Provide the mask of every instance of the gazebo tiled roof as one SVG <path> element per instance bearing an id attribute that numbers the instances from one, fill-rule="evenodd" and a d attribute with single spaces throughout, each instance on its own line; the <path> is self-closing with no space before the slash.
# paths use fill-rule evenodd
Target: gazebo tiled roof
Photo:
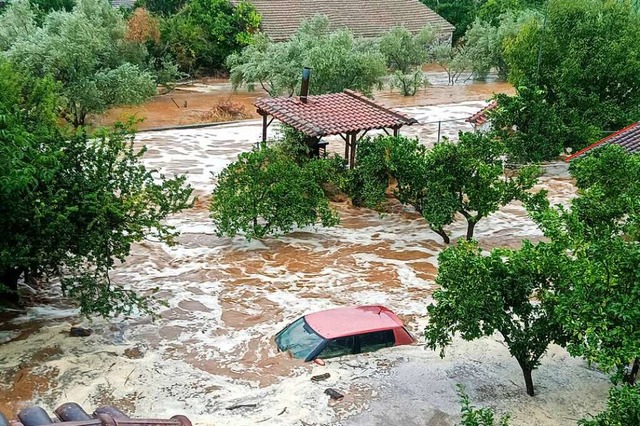
<path id="1" fill-rule="evenodd" d="M 489 120 L 487 112 L 495 109 L 498 105 L 497 101 L 494 100 L 485 107 L 476 113 L 464 120 L 468 122 L 475 126 L 480 126 L 484 124 Z"/>
<path id="2" fill-rule="evenodd" d="M 308 96 L 308 102 L 304 103 L 297 97 L 263 98 L 253 102 L 261 115 L 269 115 L 311 137 L 321 137 L 331 135 L 345 134 L 376 129 L 396 129 L 403 126 L 417 123 L 416 119 L 385 107 L 356 92 L 347 89 L 342 93 Z"/>
<path id="3" fill-rule="evenodd" d="M 600 146 L 603 146 L 609 144 L 615 144 L 620 146 L 630 153 L 640 153 L 640 122 L 636 122 L 612 134 L 566 158 L 565 161 L 571 161 L 571 160 L 585 155 L 590 151 Z"/>

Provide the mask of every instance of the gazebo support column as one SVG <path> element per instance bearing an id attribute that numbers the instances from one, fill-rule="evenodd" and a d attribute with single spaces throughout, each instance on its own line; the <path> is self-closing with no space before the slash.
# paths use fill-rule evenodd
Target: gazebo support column
<path id="1" fill-rule="evenodd" d="M 394 137 L 398 137 L 400 133 L 399 129 L 398 127 L 394 127 L 393 129 L 393 133 Z"/>
<path id="2" fill-rule="evenodd" d="M 268 127 L 267 116 L 265 113 L 262 117 L 263 117 L 262 139 L 262 144 L 266 143 L 267 139 L 267 131 Z"/>
<path id="3" fill-rule="evenodd" d="M 351 133 L 350 136 L 351 141 L 350 145 L 349 160 L 349 166 L 352 170 L 353 169 L 355 165 L 355 160 L 357 141 L 357 133 Z"/>

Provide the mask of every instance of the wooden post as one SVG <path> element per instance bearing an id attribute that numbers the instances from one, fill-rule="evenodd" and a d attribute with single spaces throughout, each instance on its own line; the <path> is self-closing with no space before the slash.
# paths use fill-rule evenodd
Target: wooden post
<path id="1" fill-rule="evenodd" d="M 263 144 L 266 143 L 267 139 L 267 130 L 268 126 L 267 119 L 267 115 L 265 114 L 263 114 L 263 121 L 262 138 L 262 142 Z"/>
<path id="2" fill-rule="evenodd" d="M 355 165 L 355 158 L 357 146 L 357 132 L 356 134 L 355 132 L 351 134 L 351 142 L 350 159 L 349 164 L 350 162 L 350 168 L 353 169 Z"/>
<path id="3" fill-rule="evenodd" d="M 399 129 L 400 128 L 396 127 L 394 129 L 394 137 L 398 137 L 399 135 Z"/>
<path id="4" fill-rule="evenodd" d="M 347 134 L 345 140 L 345 149 L 344 158 L 347 163 L 349 163 L 349 150 L 350 138 L 350 134 Z"/>

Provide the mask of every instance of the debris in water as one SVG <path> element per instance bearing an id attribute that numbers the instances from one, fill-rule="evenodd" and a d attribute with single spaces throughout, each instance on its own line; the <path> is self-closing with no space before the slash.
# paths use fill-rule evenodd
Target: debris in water
<path id="1" fill-rule="evenodd" d="M 233 410 L 241 408 L 256 408 L 257 406 L 257 404 L 253 403 L 255 404 L 239 404 L 231 406 L 226 408 L 226 410 Z"/>
<path id="2" fill-rule="evenodd" d="M 311 381 L 317 382 L 325 380 L 329 378 L 330 377 L 330 373 L 323 373 L 325 374 L 316 375 L 311 377 Z"/>
<path id="3" fill-rule="evenodd" d="M 323 392 L 328 395 L 329 395 L 331 399 L 335 400 L 339 400 L 345 397 L 344 396 L 344 395 L 332 388 L 328 388 Z"/>
<path id="4" fill-rule="evenodd" d="M 69 335 L 72 337 L 86 337 L 91 335 L 93 331 L 93 330 L 89 328 L 77 327 L 71 327 Z"/>

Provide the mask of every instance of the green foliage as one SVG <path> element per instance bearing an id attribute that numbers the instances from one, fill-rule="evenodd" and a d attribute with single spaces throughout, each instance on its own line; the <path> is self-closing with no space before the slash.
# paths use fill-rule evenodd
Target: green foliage
<path id="1" fill-rule="evenodd" d="M 456 387 L 461 404 L 461 409 L 462 417 L 460 426 L 508 426 L 508 422 L 510 417 L 509 413 L 503 416 L 496 423 L 494 411 L 489 408 L 481 408 L 479 409 L 471 405 L 469 398 L 462 385 L 458 384 Z"/>
<path id="2" fill-rule="evenodd" d="M 64 292 L 80 304 L 81 312 L 86 315 L 128 314 L 137 310 L 149 313 L 151 306 L 147 298 L 137 292 L 110 282 L 108 273 L 117 261 L 125 261 L 133 243 L 149 237 L 172 244 L 176 232 L 163 221 L 168 215 L 190 206 L 191 189 L 185 185 L 185 177 L 169 179 L 145 168 L 141 161 L 145 150 L 134 148 L 133 135 L 126 126 L 119 125 L 112 132 L 102 131 L 90 137 L 82 131 L 72 135 L 62 135 L 56 128 L 55 110 L 57 103 L 56 86 L 50 78 L 34 78 L 13 69 L 8 63 L 0 61 L 0 203 L 0 232 L 4 237 L 0 243 L 0 281 L 15 292 L 18 278 L 61 277 Z"/>
<path id="3" fill-rule="evenodd" d="M 378 137 L 374 139 L 366 137 L 358 143 L 356 154 L 356 166 L 349 172 L 346 185 L 346 190 L 355 206 L 362 206 L 374 209 L 381 209 L 386 197 L 385 193 L 392 179 L 391 170 L 391 156 L 393 150 L 398 149 L 398 145 L 403 144 L 417 145 L 417 142 L 404 138 Z"/>
<path id="4" fill-rule="evenodd" d="M 640 12 L 633 10 L 630 2 L 590 0 L 581 1 L 567 0 L 554 0 L 549 3 L 546 24 L 541 16 L 526 23 L 516 37 L 511 38 L 505 48 L 505 56 L 509 66 L 509 80 L 516 86 L 536 87 L 545 90 L 544 98 L 564 125 L 566 130 L 560 142 L 565 146 L 580 148 L 594 139 L 592 128 L 603 130 L 616 130 L 640 118 Z"/>
<path id="5" fill-rule="evenodd" d="M 461 133 L 458 143 L 447 141 L 436 144 L 433 149 L 427 150 L 419 141 L 402 138 L 383 137 L 362 141 L 358 149 L 356 166 L 350 173 L 348 192 L 356 204 L 378 209 L 385 198 L 385 191 L 393 178 L 397 181 L 396 196 L 401 203 L 410 205 L 426 219 L 432 229 L 448 243 L 450 238 L 443 228 L 453 222 L 458 212 L 468 221 L 467 238 L 472 239 L 476 223 L 515 199 L 525 199 L 529 196 L 526 191 L 538 181 L 539 169 L 531 166 L 522 168 L 515 176 L 507 178 L 503 173 L 502 157 L 505 149 L 499 142 L 486 135 L 478 133 Z"/>
<path id="6" fill-rule="evenodd" d="M 404 27 L 395 27 L 383 34 L 379 41 L 380 52 L 385 56 L 389 70 L 393 72 L 391 79 L 391 87 L 398 87 L 403 96 L 412 96 L 416 94 L 417 90 L 427 82 L 420 66 L 428 62 L 430 49 L 434 43 L 436 36 L 435 30 L 431 27 L 427 26 L 417 34 L 413 34 Z"/>
<path id="7" fill-rule="evenodd" d="M 246 85 L 251 91 L 257 83 L 272 96 L 284 94 L 291 96 L 296 93 L 300 85 L 302 67 L 307 66 L 313 70 L 309 90 L 311 94 L 318 94 L 340 92 L 347 88 L 370 94 L 373 88 L 380 85 L 380 80 L 385 74 L 385 59 L 373 41 L 356 39 L 349 30 L 330 31 L 328 17 L 317 16 L 302 23 L 295 35 L 289 41 L 274 43 L 263 37 L 259 38 L 256 43 L 247 47 L 241 53 L 228 56 L 227 65 L 231 69 L 230 76 L 234 88 Z"/>
<path id="8" fill-rule="evenodd" d="M 507 148 L 509 161 L 522 163 L 548 161 L 557 158 L 563 149 L 562 140 L 567 131 L 554 109 L 545 98 L 545 94 L 543 90 L 526 87 L 518 87 L 516 95 L 512 96 L 501 94 L 496 95 L 495 99 L 498 103 L 498 107 L 488 113 L 493 129 L 504 142 Z"/>
<path id="9" fill-rule="evenodd" d="M 559 297 L 558 313 L 571 337 L 568 349 L 572 355 L 583 356 L 606 371 L 616 367 L 616 379 L 634 380 L 624 368 L 640 354 L 640 295 L 638 262 L 640 262 L 639 230 L 640 194 L 640 156 L 627 154 L 618 146 L 607 146 L 581 160 L 573 160 L 570 170 L 579 188 L 578 197 L 572 200 L 570 211 L 562 206 L 550 207 L 544 203 L 530 207 L 531 215 L 545 233 L 563 254 L 566 271 L 557 281 L 556 290 Z"/>
<path id="10" fill-rule="evenodd" d="M 428 305 L 429 322 L 425 330 L 427 346 L 434 350 L 439 347 L 443 357 L 445 347 L 451 344 L 453 336 L 458 333 L 464 340 L 472 340 L 485 336 L 490 336 L 497 332 L 501 334 L 510 353 L 518 362 L 523 372 L 528 395 L 534 396 L 534 391 L 531 372 L 540 365 L 540 360 L 550 343 L 564 344 L 566 339 L 563 326 L 554 315 L 556 304 L 553 288 L 550 284 L 563 266 L 558 262 L 559 255 L 551 247 L 541 243 L 535 246 L 525 240 L 521 250 L 495 249 L 486 257 L 475 242 L 460 241 L 456 246 L 449 247 L 440 254 L 438 259 L 439 269 L 436 282 L 440 287 L 434 294 L 434 304 Z"/>
<path id="11" fill-rule="evenodd" d="M 449 22 L 455 26 L 455 30 L 453 34 L 453 41 L 454 43 L 464 35 L 468 28 L 474 20 L 478 12 L 479 8 L 486 0 L 420 0 L 426 5 L 444 18 Z"/>
<path id="12" fill-rule="evenodd" d="M 465 46 L 458 46 L 452 47 L 446 43 L 441 43 L 432 48 L 433 61 L 441 67 L 448 74 L 448 84 L 453 85 L 457 82 L 462 74 L 471 70 L 472 63 L 469 57 Z"/>
<path id="13" fill-rule="evenodd" d="M 137 0 L 134 5 L 134 8 L 142 7 L 146 9 L 155 14 L 163 16 L 169 16 L 177 13 L 187 2 L 187 0 Z"/>
<path id="14" fill-rule="evenodd" d="M 228 0 L 191 0 L 176 14 L 165 18 L 161 26 L 162 42 L 165 47 L 175 58 L 181 70 L 190 74 L 201 73 L 208 73 L 224 70 L 225 61 L 227 57 L 253 42 L 254 34 L 258 29 L 261 18 L 253 6 L 249 3 L 242 1 L 233 6 Z"/>
<path id="15" fill-rule="evenodd" d="M 0 52 L 7 50 L 18 40 L 31 35 L 36 32 L 36 15 L 32 8 L 28 0 L 16 0 L 11 2 L 0 16 Z"/>
<path id="16" fill-rule="evenodd" d="M 631 386 L 626 385 L 610 388 L 609 395 L 607 401 L 607 409 L 603 412 L 591 419 L 584 419 L 577 422 L 581 426 L 635 426 L 640 424 L 640 388 L 637 386 Z"/>
<path id="17" fill-rule="evenodd" d="M 484 79 L 492 69 L 496 70 L 500 78 L 506 79 L 508 74 L 508 64 L 505 59 L 505 49 L 511 39 L 516 36 L 525 24 L 539 16 L 539 13 L 531 10 L 515 11 L 511 10 L 492 19 L 476 19 L 473 24 L 467 31 L 464 38 L 466 54 L 475 78 Z M 491 4 L 488 1 L 485 5 Z"/>
<path id="18" fill-rule="evenodd" d="M 241 232 L 247 239 L 261 239 L 270 235 L 275 236 L 291 231 L 295 226 L 302 227 L 319 223 L 327 227 L 336 225 L 339 221 L 338 215 L 330 207 L 324 193 L 322 185 L 331 174 L 330 170 L 332 163 L 324 160 L 313 160 L 300 165 L 289 156 L 274 148 L 264 147 L 257 151 L 240 154 L 237 161 L 225 168 L 217 178 L 217 185 L 212 195 L 210 210 L 217 234 L 232 237 Z"/>
<path id="19" fill-rule="evenodd" d="M 31 33 L 25 33 L 13 43 L 5 55 L 27 72 L 33 72 L 37 76 L 51 75 L 61 83 L 63 99 L 61 115 L 76 127 L 84 124 L 88 114 L 102 112 L 113 106 L 139 103 L 156 93 L 153 74 L 142 70 L 146 65 L 146 50 L 142 44 L 124 41 L 126 27 L 121 13 L 112 8 L 108 0 L 79 0 L 72 12 L 55 11 L 48 15 L 42 27 Z"/>

